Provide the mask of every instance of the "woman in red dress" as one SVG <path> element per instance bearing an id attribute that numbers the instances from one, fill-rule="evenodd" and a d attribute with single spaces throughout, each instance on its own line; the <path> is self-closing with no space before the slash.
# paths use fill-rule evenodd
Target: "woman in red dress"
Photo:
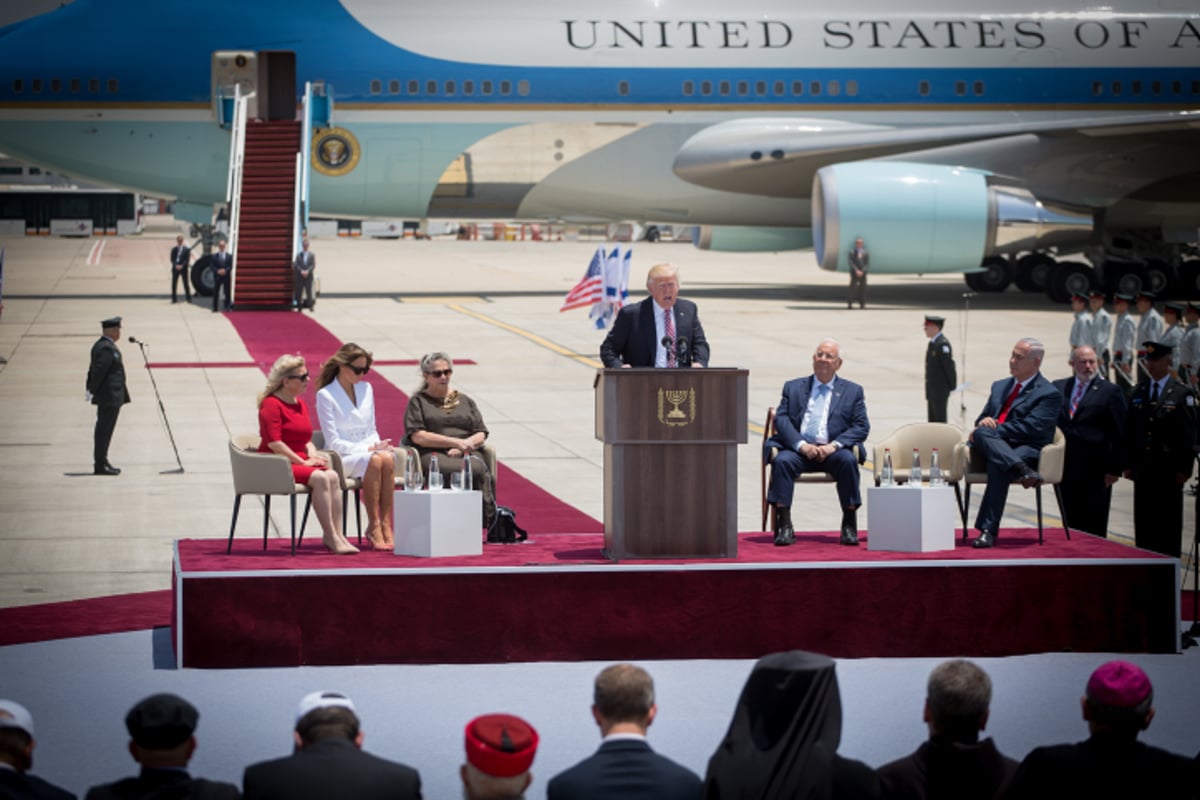
<path id="1" fill-rule="evenodd" d="M 277 360 L 271 370 L 266 388 L 258 397 L 260 436 L 259 451 L 282 455 L 290 461 L 296 483 L 307 484 L 311 491 L 312 505 L 323 531 L 323 541 L 327 549 L 336 554 L 351 554 L 359 552 L 344 536 L 340 527 L 342 514 L 340 485 L 337 474 L 328 468 L 328 462 L 311 443 L 313 428 L 305 403 L 300 397 L 308 388 L 309 375 L 303 357 L 285 354 Z"/>

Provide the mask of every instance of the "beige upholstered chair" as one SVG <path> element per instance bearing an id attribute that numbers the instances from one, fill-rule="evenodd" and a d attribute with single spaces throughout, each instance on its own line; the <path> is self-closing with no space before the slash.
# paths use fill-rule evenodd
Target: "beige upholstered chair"
<path id="1" fill-rule="evenodd" d="M 1061 429 L 1056 428 L 1052 442 L 1044 447 L 1040 453 L 1037 469 L 1045 484 L 1053 485 L 1067 539 L 1070 539 L 1070 531 L 1063 504 L 1060 486 L 1064 473 L 1066 441 Z M 988 476 L 985 460 L 963 440 L 958 446 L 956 459 L 960 464 L 965 465 L 963 501 L 960 506 L 962 514 L 963 532 L 963 540 L 967 539 L 970 492 L 971 484 L 986 484 Z M 1043 528 L 1043 509 L 1042 486 L 1035 487 L 1039 538 L 1039 544 L 1044 543 Z"/>
<path id="2" fill-rule="evenodd" d="M 921 422 L 909 424 L 899 428 L 873 448 L 873 472 L 875 485 L 880 486 L 885 452 L 890 449 L 892 457 L 894 483 L 899 484 L 908 484 L 911 473 L 913 449 L 919 449 L 922 481 L 929 481 L 932 449 L 937 448 L 939 455 L 939 469 L 946 484 L 954 487 L 958 504 L 961 510 L 962 500 L 960 483 L 965 470 L 956 452 L 963 439 L 963 431 L 953 424 Z"/>
<path id="3" fill-rule="evenodd" d="M 771 466 L 779 450 L 773 446 L 768 454 L 766 448 L 768 440 L 775 435 L 775 408 L 769 406 L 763 431 L 763 449 L 766 456 L 762 470 L 761 485 L 762 530 L 767 531 L 773 530 L 775 522 L 774 517 L 774 508 L 767 502 L 767 496 Z M 824 472 L 806 472 L 796 477 L 796 483 L 803 484 L 834 483 L 836 479 Z M 855 455 L 860 466 L 865 462 L 866 449 L 861 444 L 855 446 Z"/>
<path id="4" fill-rule="evenodd" d="M 277 454 L 256 452 L 261 439 L 257 436 L 240 435 L 231 437 L 229 447 L 235 493 L 235 499 L 227 549 L 230 554 L 242 497 L 248 494 L 264 495 L 263 548 L 266 551 L 269 525 L 271 495 L 287 495 L 290 500 L 291 522 L 291 551 L 294 556 L 298 539 L 296 527 L 296 498 L 300 493 L 308 496 L 303 516 L 306 523 L 311 497 L 308 485 L 295 483 L 291 467 L 287 458 Z M 300 540 L 303 536 L 303 522 L 300 532 Z"/>
<path id="5" fill-rule="evenodd" d="M 325 453 L 329 458 L 331 466 L 338 476 L 342 490 L 343 531 L 347 530 L 349 492 L 354 491 L 358 543 L 362 545 L 362 524 L 361 501 L 362 478 L 347 477 L 341 456 L 333 450 L 325 450 L 325 441 L 323 431 L 315 430 L 312 436 L 314 446 Z M 402 445 L 393 448 L 396 462 L 396 473 L 394 477 L 394 487 L 399 490 L 405 486 L 404 469 L 405 459 L 409 448 Z M 419 458 L 417 463 L 418 477 L 422 476 Z"/>

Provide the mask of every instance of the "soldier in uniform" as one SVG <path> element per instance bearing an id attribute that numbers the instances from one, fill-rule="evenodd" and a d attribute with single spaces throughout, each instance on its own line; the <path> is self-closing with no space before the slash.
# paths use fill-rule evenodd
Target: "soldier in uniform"
<path id="1" fill-rule="evenodd" d="M 1180 381 L 1195 391 L 1197 387 L 1197 373 L 1200 369 L 1200 323 L 1200 306 L 1188 301 L 1184 311 L 1186 326 L 1183 336 L 1180 349 Z"/>
<path id="2" fill-rule="evenodd" d="M 1160 341 L 1163 328 L 1163 322 L 1161 314 L 1154 307 L 1156 296 L 1152 291 L 1142 291 L 1137 294 L 1135 300 L 1137 310 L 1140 315 L 1135 342 L 1142 343 L 1149 341 Z M 1139 356 L 1144 355 L 1143 351 L 1139 351 Z"/>
<path id="3" fill-rule="evenodd" d="M 1091 345 L 1092 341 L 1091 327 L 1092 323 L 1092 316 L 1088 308 L 1088 296 L 1080 291 L 1072 294 L 1071 305 L 1074 317 L 1069 336 L 1069 351 L 1081 345 Z"/>
<path id="4" fill-rule="evenodd" d="M 925 315 L 924 329 L 929 340 L 927 348 L 925 367 L 925 392 L 929 422 L 947 422 L 947 406 L 949 395 L 957 384 L 956 364 L 953 358 L 951 345 L 943 333 L 945 320 L 943 316 Z"/>
<path id="5" fill-rule="evenodd" d="M 1102 289 L 1093 289 L 1088 293 L 1089 303 L 1089 308 L 1092 314 L 1092 340 L 1091 344 L 1100 361 L 1101 376 L 1107 380 L 1111 380 L 1110 368 L 1111 364 L 1111 352 L 1110 345 L 1112 330 L 1112 317 L 1105 308 L 1106 294 Z"/>
<path id="6" fill-rule="evenodd" d="M 1129 311 L 1133 297 L 1127 294 L 1115 294 L 1114 299 L 1114 309 L 1117 313 L 1113 342 L 1113 352 L 1116 382 L 1130 396 L 1138 381 L 1138 367 L 1136 347 L 1136 335 L 1137 327 Z"/>
<path id="7" fill-rule="evenodd" d="M 1131 401 L 1129 413 L 1129 465 L 1124 475 L 1135 482 L 1134 500 L 1135 540 L 1138 547 L 1172 557 L 1179 557 L 1182 547 L 1183 487 L 1191 474 L 1195 451 L 1195 395 L 1170 375 L 1171 348 L 1159 342 L 1144 342 L 1148 379 L 1138 386 Z"/>
<path id="8" fill-rule="evenodd" d="M 1181 345 L 1184 333 L 1184 329 L 1181 324 L 1183 317 L 1183 305 L 1176 303 L 1166 303 L 1162 312 L 1163 320 L 1163 330 L 1159 340 L 1164 344 L 1171 346 L 1173 354 L 1171 368 L 1172 377 L 1178 378 L 1181 358 Z"/>
<path id="9" fill-rule="evenodd" d="M 90 364 L 86 384 L 88 401 L 97 406 L 97 419 L 94 431 L 94 475 L 119 476 L 120 470 L 108 463 L 108 450 L 121 406 L 130 401 L 121 354 L 115 343 L 120 337 L 122 318 L 118 316 L 101 322 L 103 335 L 92 347 Z"/>

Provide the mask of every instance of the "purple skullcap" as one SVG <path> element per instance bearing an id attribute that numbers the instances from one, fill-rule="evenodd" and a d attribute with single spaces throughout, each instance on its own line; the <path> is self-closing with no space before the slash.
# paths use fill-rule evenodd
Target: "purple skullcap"
<path id="1" fill-rule="evenodd" d="M 1136 708 L 1147 701 L 1152 695 L 1152 688 L 1149 678 L 1143 670 L 1135 664 L 1118 660 L 1105 663 L 1096 669 L 1089 678 L 1086 689 L 1086 694 L 1089 701 L 1117 708 Z"/>

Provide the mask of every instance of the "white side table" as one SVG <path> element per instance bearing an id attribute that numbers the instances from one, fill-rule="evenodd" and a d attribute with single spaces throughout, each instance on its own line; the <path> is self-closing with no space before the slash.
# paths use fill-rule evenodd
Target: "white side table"
<path id="1" fill-rule="evenodd" d="M 868 520 L 868 550 L 908 552 L 927 552 L 954 549 L 959 511 L 952 486 L 918 489 L 905 486 L 867 487 Z"/>
<path id="2" fill-rule="evenodd" d="M 464 555 L 480 555 L 482 551 L 482 495 L 481 491 L 455 492 L 446 490 L 433 492 L 397 490 L 394 494 L 394 554 L 433 557 Z"/>

